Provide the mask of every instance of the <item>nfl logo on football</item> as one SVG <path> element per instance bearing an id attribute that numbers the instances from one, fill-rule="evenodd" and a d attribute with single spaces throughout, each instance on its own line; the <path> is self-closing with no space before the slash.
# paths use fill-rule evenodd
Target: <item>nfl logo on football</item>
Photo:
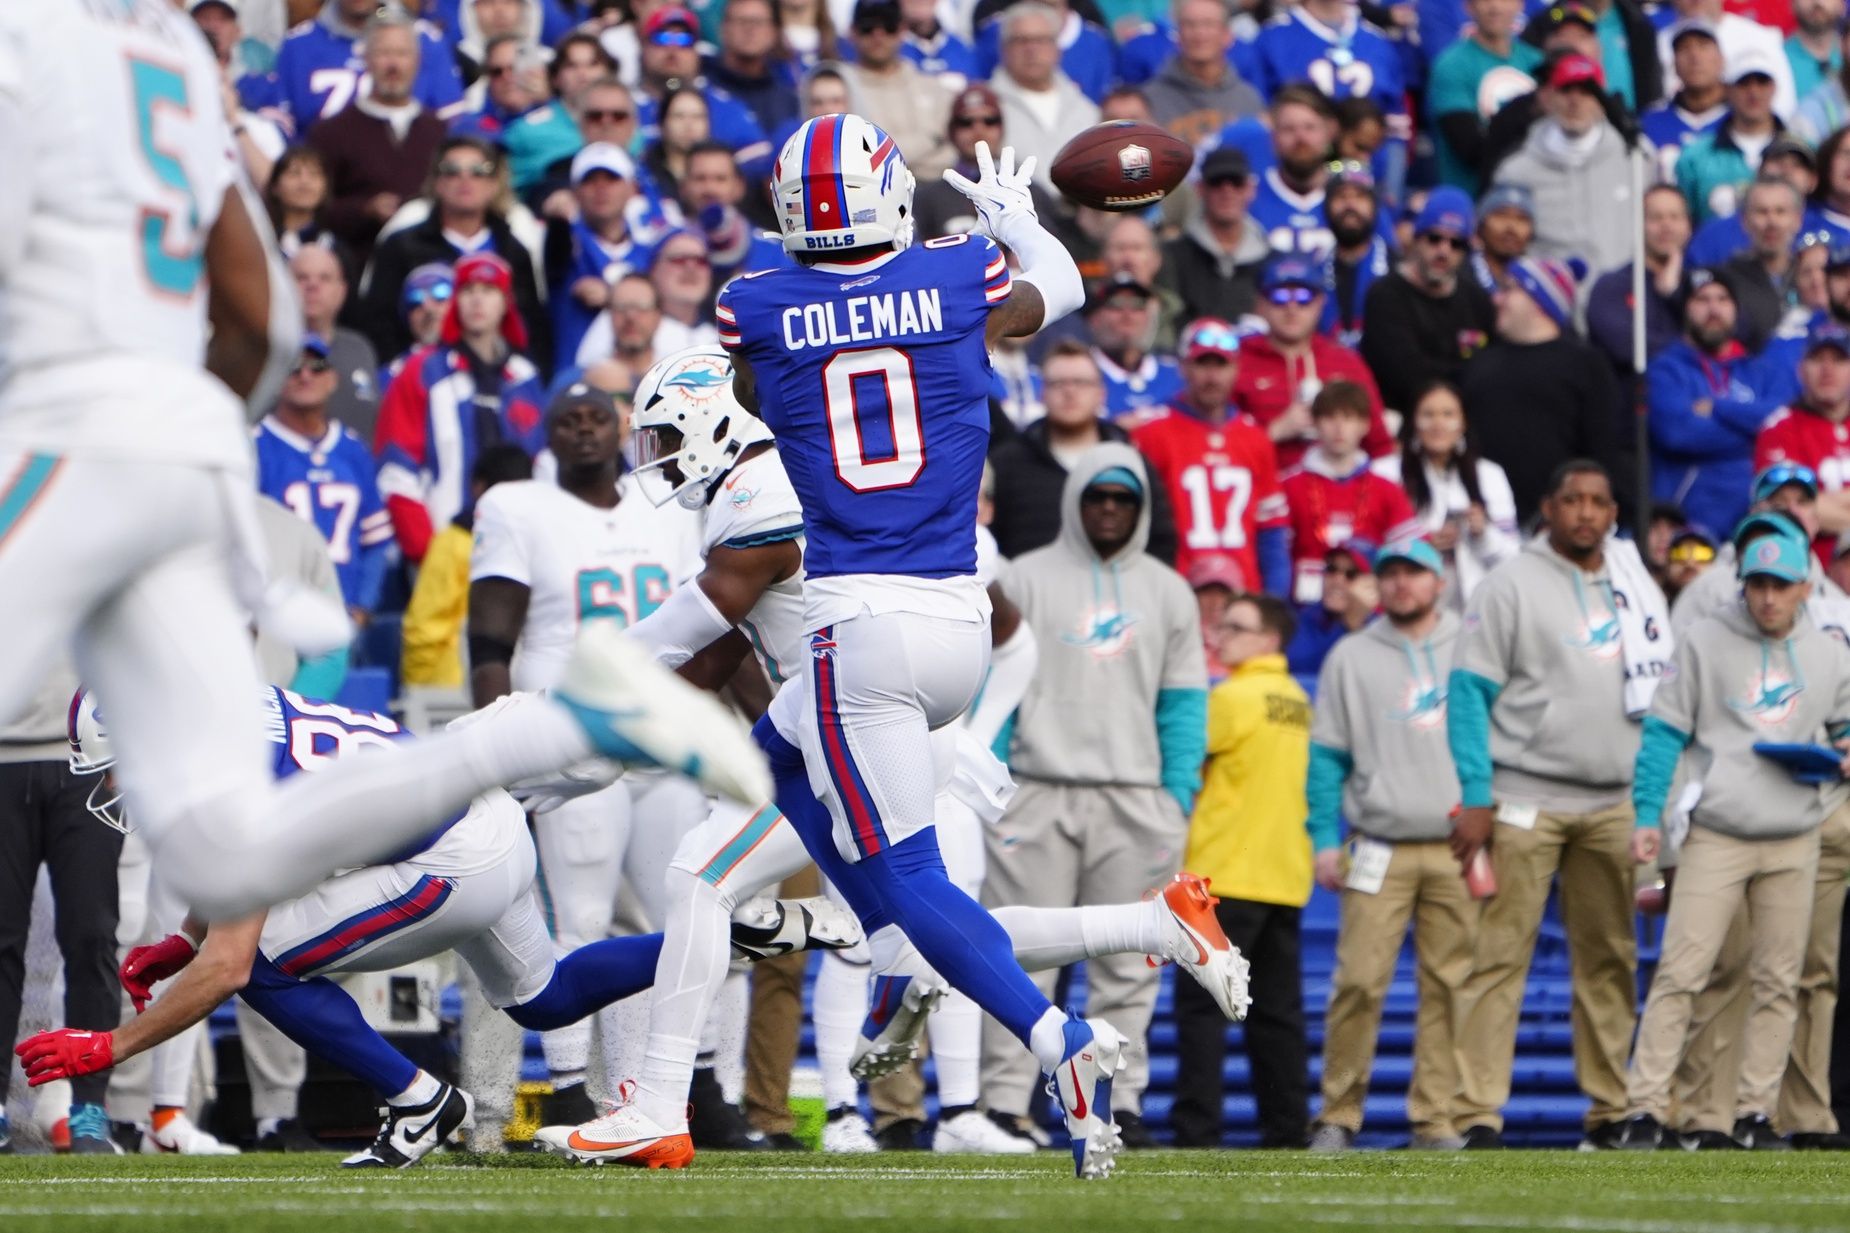
<path id="1" fill-rule="evenodd" d="M 1118 154 L 1122 175 L 1125 180 L 1134 182 L 1148 180 L 1152 171 L 1151 157 L 1148 149 L 1139 145 L 1131 144 L 1121 148 Z"/>

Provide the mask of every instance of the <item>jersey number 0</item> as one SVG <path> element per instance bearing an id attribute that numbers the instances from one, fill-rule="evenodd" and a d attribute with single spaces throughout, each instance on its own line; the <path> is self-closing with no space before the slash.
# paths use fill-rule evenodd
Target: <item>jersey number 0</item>
<path id="1" fill-rule="evenodd" d="M 864 350 L 841 351 L 829 360 L 822 369 L 832 454 L 837 477 L 855 492 L 872 492 L 908 486 L 917 480 L 925 464 L 923 434 L 916 380 L 910 355 L 893 347 L 878 347 Z M 876 381 L 883 385 L 892 452 L 883 458 L 868 458 L 863 440 L 856 387 Z"/>

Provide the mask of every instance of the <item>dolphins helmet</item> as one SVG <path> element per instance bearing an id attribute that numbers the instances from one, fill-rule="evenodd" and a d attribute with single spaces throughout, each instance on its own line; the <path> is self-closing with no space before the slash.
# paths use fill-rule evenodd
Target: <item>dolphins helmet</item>
<path id="1" fill-rule="evenodd" d="M 712 486 L 734 466 L 748 445 L 773 440 L 768 426 L 741 406 L 732 390 L 733 368 L 729 355 L 721 347 L 708 345 L 688 348 L 657 362 L 643 377 L 636 392 L 633 414 L 637 480 L 645 496 L 658 507 L 677 497 L 684 508 L 697 509 L 706 503 Z"/>

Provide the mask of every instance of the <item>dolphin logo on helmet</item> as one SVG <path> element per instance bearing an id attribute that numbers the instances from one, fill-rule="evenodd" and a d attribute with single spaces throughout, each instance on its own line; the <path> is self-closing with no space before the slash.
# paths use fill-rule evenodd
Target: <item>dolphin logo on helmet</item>
<path id="1" fill-rule="evenodd" d="M 683 508 L 698 509 L 707 502 L 716 483 L 736 464 L 748 445 L 772 441 L 771 431 L 761 420 L 744 409 L 733 393 L 733 366 L 727 351 L 711 345 L 685 349 L 661 360 L 645 374 L 637 389 L 633 412 L 637 481 L 646 497 L 658 507 L 677 497 Z"/>

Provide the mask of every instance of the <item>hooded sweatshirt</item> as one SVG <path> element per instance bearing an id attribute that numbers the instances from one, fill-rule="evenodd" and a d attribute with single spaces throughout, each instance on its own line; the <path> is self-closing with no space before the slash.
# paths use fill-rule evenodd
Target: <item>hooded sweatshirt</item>
<path id="1" fill-rule="evenodd" d="M 1141 455 L 1125 444 L 1106 442 L 1086 451 L 1069 471 L 1061 497 L 1062 529 L 1056 541 L 1017 558 L 1006 576 L 1007 589 L 1034 630 L 1041 654 L 1036 677 L 1016 716 L 1009 764 L 1017 778 L 1066 783 L 1164 787 L 1189 813 L 1206 747 L 1206 680 L 1196 599 L 1182 576 L 1144 552 L 1150 528 L 1149 481 Z M 1085 533 L 1080 518 L 1080 495 L 1099 473 L 1119 466 L 1138 476 L 1146 495 L 1130 540 L 1109 558 L 1100 558 Z"/>
<path id="2" fill-rule="evenodd" d="M 1672 667 L 1654 696 L 1637 762 L 1633 795 L 1639 827 L 1657 827 L 1680 751 L 1691 748 L 1691 776 L 1704 784 L 1690 823 L 1740 839 L 1771 839 L 1798 835 L 1819 825 L 1825 813 L 1826 795 L 1819 785 L 1798 783 L 1780 765 L 1753 752 L 1756 742 L 1822 743 L 1850 732 L 1850 659 L 1836 640 L 1819 629 L 1803 610 L 1786 638 L 1768 638 L 1756 626 L 1742 601 L 1696 623 L 1676 648 Z"/>
<path id="3" fill-rule="evenodd" d="M 1341 839 L 1337 818 L 1339 804 L 1356 832 L 1390 842 L 1442 841 L 1450 832 L 1450 812 L 1457 803 L 1456 780 L 1446 736 L 1447 687 L 1462 623 L 1450 611 L 1443 611 L 1433 631 L 1418 642 L 1411 641 L 1383 617 L 1341 640 L 1331 652 L 1320 675 L 1314 716 L 1308 786 L 1310 831 L 1316 851 L 1334 848 Z"/>
<path id="4" fill-rule="evenodd" d="M 1602 123 L 1583 140 L 1569 139 L 1553 120 L 1543 120 L 1532 128 L 1521 147 L 1498 167 L 1493 177 L 1493 187 L 1512 185 L 1528 188 L 1533 195 L 1535 234 L 1530 255 L 1563 261 L 1579 256 L 1594 277 L 1621 266 L 1631 257 L 1631 215 L 1639 206 L 1631 200 L 1631 179 L 1625 142 L 1610 124 Z M 1639 140 L 1644 157 L 1654 159 L 1655 151 L 1648 140 Z"/>
<path id="5" fill-rule="evenodd" d="M 1590 813 L 1624 800 L 1642 730 L 1626 713 L 1620 623 L 1608 563 L 1591 575 L 1555 552 L 1543 534 L 1488 576 L 1468 604 L 1448 697 L 1447 733 L 1465 807 L 1507 800 L 1564 812 Z"/>

